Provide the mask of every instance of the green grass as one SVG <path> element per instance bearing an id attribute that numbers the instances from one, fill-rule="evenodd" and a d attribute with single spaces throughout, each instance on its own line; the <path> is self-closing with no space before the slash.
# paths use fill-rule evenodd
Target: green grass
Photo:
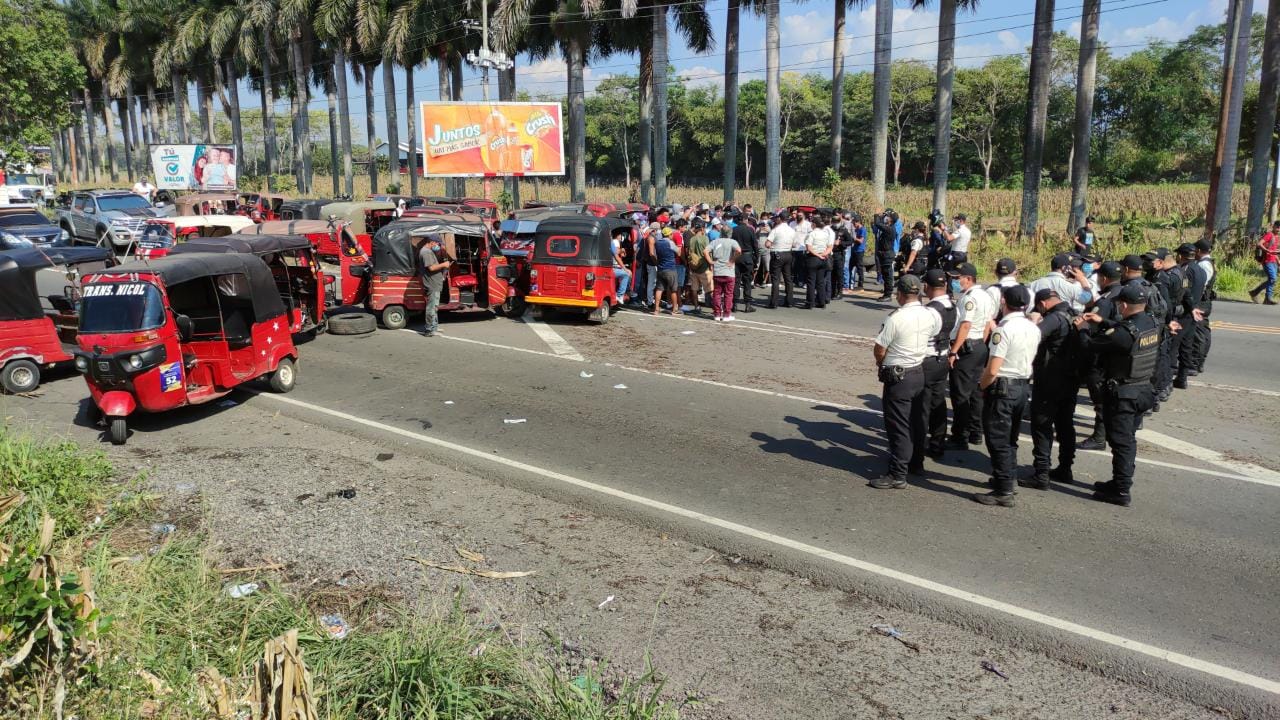
<path id="1" fill-rule="evenodd" d="M 147 501 L 111 482 L 113 469 L 100 453 L 85 453 L 69 442 L 39 443 L 0 429 L 0 494 L 19 489 L 30 499 L 0 532 L 0 541 L 33 543 L 44 513 L 59 519 L 58 553 L 63 568 L 86 566 L 92 579 L 102 620 L 94 637 L 99 653 L 80 664 L 63 657 L 69 681 L 63 715 L 109 720 L 144 717 L 211 718 L 196 677 L 201 669 L 214 667 L 233 685 L 237 698 L 247 689 L 265 641 L 297 628 L 304 659 L 312 674 L 319 715 L 324 720 L 462 718 L 624 720 L 670 720 L 678 712 L 661 698 L 663 682 L 651 667 L 638 678 L 623 677 L 591 663 L 581 666 L 546 653 L 542 647 L 514 642 L 499 628 L 480 627 L 465 611 L 461 594 L 445 607 L 414 612 L 376 592 L 360 597 L 347 590 L 303 598 L 268 578 L 222 575 L 199 530 L 182 530 L 160 541 L 148 535 Z M 51 662 L 27 665 L 20 682 L 0 678 L 0 718 L 51 718 L 55 683 Z M 343 641 L 328 640 L 318 622 L 318 614 L 341 611 L 352 630 Z M 250 580 L 261 583 L 258 592 L 236 600 L 225 593 L 226 584 Z M 34 557 L 18 553 L 0 571 L 24 576 Z M 154 675 L 163 687 L 157 692 L 145 678 Z M 0 634 L 0 654 L 12 653 Z"/>

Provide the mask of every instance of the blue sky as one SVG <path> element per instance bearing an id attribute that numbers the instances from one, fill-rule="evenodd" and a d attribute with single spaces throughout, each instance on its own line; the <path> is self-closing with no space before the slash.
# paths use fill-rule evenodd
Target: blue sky
<path id="1" fill-rule="evenodd" d="M 1200 25 L 1223 22 L 1228 0 L 1103 0 L 1100 36 L 1118 54 L 1125 54 L 1156 40 L 1179 40 Z M 985 0 L 976 12 L 963 12 L 958 16 L 956 58 L 960 65 L 979 65 L 994 56 L 1025 52 L 1030 42 L 1034 0 Z M 782 2 L 781 7 L 782 71 L 830 74 L 833 43 L 833 2 Z M 676 32 L 671 34 L 670 58 L 685 83 L 723 86 L 723 34 L 728 0 L 710 0 L 708 7 L 715 32 L 715 48 L 702 56 L 690 51 Z M 932 63 L 936 56 L 937 19 L 936 0 L 923 9 L 913 11 L 905 0 L 898 0 L 894 15 L 894 59 L 912 58 Z M 847 16 L 846 67 L 851 72 L 871 69 L 874 0 L 850 9 Z M 517 59 L 517 87 L 536 96 L 558 97 L 565 92 L 565 67 L 561 58 L 533 62 L 522 56 Z M 764 78 L 764 17 L 742 12 L 740 70 L 743 81 Z M 587 92 L 610 74 L 636 74 L 637 56 L 616 55 L 594 61 L 587 71 Z M 1081 0 L 1058 0 L 1054 28 L 1078 37 Z M 351 79 L 350 92 L 354 142 L 365 143 L 364 90 Z M 420 67 L 415 74 L 417 100 L 434 100 L 438 95 L 435 66 Z M 379 138 L 387 136 L 380 73 L 375 87 L 376 125 Z M 469 100 L 481 100 L 480 74 L 465 68 L 464 97 Z M 404 75 L 397 71 L 399 133 L 403 142 L 406 118 L 403 109 Z M 327 106 L 323 93 L 313 90 L 312 110 L 322 110 Z M 254 107 L 256 95 L 245 86 L 240 89 L 245 107 Z M 1266 13 L 1266 2 L 1254 0 L 1254 13 Z M 287 112 L 287 102 L 276 102 L 276 112 Z M 496 77 L 491 79 L 491 93 L 496 99 Z M 322 138 L 328 134 L 325 128 L 314 128 Z"/>

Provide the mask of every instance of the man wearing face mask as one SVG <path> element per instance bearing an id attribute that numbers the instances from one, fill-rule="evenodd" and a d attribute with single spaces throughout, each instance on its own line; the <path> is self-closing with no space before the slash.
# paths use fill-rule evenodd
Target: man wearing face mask
<path id="1" fill-rule="evenodd" d="M 1043 289 L 1035 294 L 1035 306 L 1040 318 L 1038 326 L 1041 336 L 1033 364 L 1033 384 L 1031 396 L 1031 425 L 1033 444 L 1033 475 L 1030 479 L 1017 481 L 1020 486 L 1044 490 L 1050 488 L 1050 480 L 1069 485 L 1073 480 L 1072 470 L 1076 447 L 1074 419 L 1079 385 L 1079 342 L 1074 322 L 1076 313 L 1050 289 Z M 1052 452 L 1055 436 L 1058 442 L 1058 466 L 1051 469 Z"/>
<path id="2" fill-rule="evenodd" d="M 983 369 L 987 365 L 988 351 L 986 343 L 988 327 L 997 311 L 990 297 L 976 281 L 976 270 L 971 263 L 962 263 L 950 272 L 952 291 L 958 293 L 956 324 L 951 333 L 950 368 L 950 390 L 953 414 L 951 445 L 958 449 L 966 449 L 968 445 L 982 443 L 982 426 L 983 398 L 978 386 Z"/>
<path id="3" fill-rule="evenodd" d="M 1078 444 L 1078 450 L 1106 450 L 1105 417 L 1106 402 L 1104 369 L 1100 364 L 1097 358 L 1086 352 L 1084 356 L 1084 363 L 1087 368 L 1085 379 L 1095 417 L 1094 427 L 1091 436 Z M 1116 307 L 1115 301 L 1122 287 L 1123 269 L 1119 263 L 1109 260 L 1099 266 L 1098 275 L 1100 288 L 1099 294 L 1089 306 L 1088 310 L 1091 316 L 1111 321 L 1120 319 Z"/>
<path id="4" fill-rule="evenodd" d="M 985 494 L 975 494 L 971 497 L 978 503 L 991 506 L 1012 507 L 1017 467 L 1017 443 L 1024 411 L 1027 404 L 1033 363 L 1041 335 L 1036 325 L 1026 317 L 1025 311 L 1031 300 L 1030 292 L 1024 287 L 1019 285 L 1005 288 L 1002 294 L 1002 321 L 990 335 L 989 358 L 979 384 L 984 393 L 983 427 L 992 468 L 992 491 Z"/>
<path id="5" fill-rule="evenodd" d="M 1031 283 L 1030 290 L 1033 294 L 1045 289 L 1052 289 L 1060 299 L 1071 304 L 1074 309 L 1080 312 L 1093 297 L 1093 286 L 1081 268 L 1083 263 L 1081 257 L 1068 253 L 1061 253 L 1051 259 L 1051 272 Z"/>

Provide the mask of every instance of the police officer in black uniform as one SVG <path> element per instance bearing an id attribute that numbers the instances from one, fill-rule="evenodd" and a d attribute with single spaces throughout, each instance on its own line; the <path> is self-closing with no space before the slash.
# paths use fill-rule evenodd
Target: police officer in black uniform
<path id="1" fill-rule="evenodd" d="M 1106 439 L 1112 449 L 1112 477 L 1110 481 L 1095 483 L 1094 499 L 1126 507 L 1130 504 L 1137 448 L 1135 435 L 1141 416 L 1155 404 L 1150 380 L 1159 358 L 1160 330 L 1146 310 L 1148 298 L 1146 287 L 1131 283 L 1123 288 L 1116 299 L 1120 320 L 1107 320 L 1095 314 L 1086 314 L 1075 320 L 1082 343 L 1096 354 L 1104 373 Z M 1097 329 L 1091 332 L 1085 323 L 1097 323 Z"/>
<path id="2" fill-rule="evenodd" d="M 1035 489 L 1049 489 L 1051 480 L 1066 484 L 1073 482 L 1072 470 L 1076 448 L 1074 421 L 1080 374 L 1080 343 L 1075 327 L 1076 314 L 1069 303 L 1062 300 L 1053 289 L 1045 288 L 1037 292 L 1034 298 L 1041 338 L 1033 364 L 1033 380 L 1031 404 L 1031 431 L 1033 443 L 1033 476 L 1029 479 L 1019 481 L 1019 485 Z M 1058 467 L 1051 469 L 1052 447 L 1056 435 L 1058 443 Z"/>
<path id="3" fill-rule="evenodd" d="M 1168 399 L 1172 381 L 1171 356 L 1175 335 L 1175 317 L 1182 291 L 1182 277 L 1174 256 L 1167 248 L 1160 247 L 1152 250 L 1142 256 L 1145 264 L 1146 278 L 1153 283 L 1160 293 L 1165 306 L 1165 313 L 1161 321 L 1162 327 L 1162 335 L 1159 358 L 1153 385 L 1155 392 L 1156 406 Z"/>
<path id="4" fill-rule="evenodd" d="M 1149 279 L 1148 274 L 1154 271 L 1152 262 L 1143 257 L 1131 254 L 1126 256 L 1121 262 L 1124 272 L 1124 284 L 1129 285 L 1137 285 L 1143 288 L 1147 301 L 1145 310 L 1161 333 L 1161 345 L 1163 345 L 1164 336 L 1167 331 L 1167 323 L 1166 316 L 1169 308 L 1166 296 L 1162 293 L 1161 288 Z M 1151 379 L 1154 391 L 1157 387 L 1160 362 L 1159 359 Z M 1159 410 L 1159 403 L 1157 399 L 1151 409 L 1147 411 L 1148 415 Z"/>
<path id="5" fill-rule="evenodd" d="M 731 236 L 738 244 L 741 249 L 741 254 L 735 264 L 736 279 L 735 292 L 736 298 L 731 299 L 731 302 L 740 302 L 743 306 L 742 312 L 754 312 L 752 293 L 756 261 L 761 251 L 758 235 L 752 225 L 739 213 L 733 218 L 735 223 Z"/>
<path id="6" fill-rule="evenodd" d="M 950 335 L 956 321 L 957 312 L 948 292 L 949 283 L 946 273 L 940 268 L 935 267 L 926 272 L 924 281 L 927 298 L 926 306 L 936 311 L 942 319 L 941 331 L 933 338 L 932 351 L 924 360 L 924 390 L 923 403 L 927 426 L 928 446 L 927 451 L 930 457 L 939 460 L 944 456 L 947 438 L 947 411 L 946 400 L 949 393 L 949 364 Z M 916 465 L 922 465 L 922 458 L 912 463 Z"/>
<path id="7" fill-rule="evenodd" d="M 1102 450 L 1106 448 L 1105 429 L 1105 394 L 1103 390 L 1104 373 L 1096 358 L 1086 353 L 1083 358 L 1087 368 L 1085 381 L 1094 411 L 1095 420 L 1092 435 L 1077 445 L 1079 450 Z M 1097 272 L 1099 292 L 1086 309 L 1087 313 L 1105 320 L 1119 320 L 1115 307 L 1115 299 L 1122 288 L 1123 269 L 1118 262 L 1109 261 L 1101 264 Z"/>
<path id="8" fill-rule="evenodd" d="M 1209 291 L 1209 279 L 1205 270 L 1196 260 L 1196 246 L 1188 243 L 1178 247 L 1177 251 L 1179 264 L 1184 276 L 1183 286 L 1184 290 L 1175 320 L 1181 327 L 1175 338 L 1172 362 L 1177 368 L 1176 376 L 1172 383 L 1172 388 L 1187 389 L 1187 377 L 1198 372 L 1195 368 L 1195 349 L 1200 325 L 1208 321 L 1203 312 L 1205 298 Z"/>

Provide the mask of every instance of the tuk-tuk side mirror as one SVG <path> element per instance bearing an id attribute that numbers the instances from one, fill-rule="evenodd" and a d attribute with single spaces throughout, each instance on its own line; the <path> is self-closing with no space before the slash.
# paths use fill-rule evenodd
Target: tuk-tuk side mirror
<path id="1" fill-rule="evenodd" d="M 512 266 L 504 264 L 499 266 L 495 270 L 495 275 L 497 278 L 510 280 L 513 277 Z"/>
<path id="2" fill-rule="evenodd" d="M 177 315 L 175 318 L 175 325 L 177 326 L 180 342 L 187 343 L 191 341 L 193 334 L 193 324 L 190 318 L 185 315 Z"/>

